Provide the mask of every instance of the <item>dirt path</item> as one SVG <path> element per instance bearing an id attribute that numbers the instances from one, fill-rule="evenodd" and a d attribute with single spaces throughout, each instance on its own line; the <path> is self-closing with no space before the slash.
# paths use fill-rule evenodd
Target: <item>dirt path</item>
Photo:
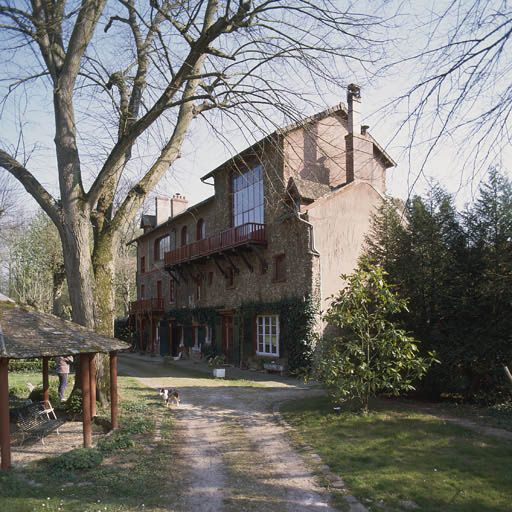
<path id="1" fill-rule="evenodd" d="M 170 386 L 179 388 L 182 398 L 182 407 L 172 409 L 175 420 L 177 458 L 185 462 L 181 477 L 183 493 L 183 501 L 177 510 L 200 512 L 264 511 L 279 512 L 333 511 L 327 491 L 319 486 L 309 468 L 288 442 L 284 429 L 277 423 L 272 413 L 272 404 L 289 398 L 312 395 L 315 391 L 279 380 L 269 380 L 255 383 L 257 387 L 245 385 L 239 381 L 215 381 L 208 378 L 168 377 L 173 370 L 169 367 L 125 356 L 120 359 L 120 373 L 137 377 L 148 387 Z"/>

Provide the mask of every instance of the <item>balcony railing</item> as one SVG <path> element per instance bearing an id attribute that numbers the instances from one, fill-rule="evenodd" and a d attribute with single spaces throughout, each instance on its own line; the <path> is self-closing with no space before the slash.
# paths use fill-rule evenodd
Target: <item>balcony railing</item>
<path id="1" fill-rule="evenodd" d="M 265 224 L 253 223 L 247 223 L 221 232 L 204 239 L 194 242 L 165 253 L 165 266 L 172 266 L 184 262 L 200 258 L 232 248 L 250 244 L 256 244 L 263 245 L 267 242 L 266 237 Z"/>
<path id="2" fill-rule="evenodd" d="M 153 298 L 151 299 L 143 299 L 131 302 L 130 307 L 130 313 L 132 314 L 139 313 L 160 312 L 164 310 L 164 302 L 163 298 Z"/>

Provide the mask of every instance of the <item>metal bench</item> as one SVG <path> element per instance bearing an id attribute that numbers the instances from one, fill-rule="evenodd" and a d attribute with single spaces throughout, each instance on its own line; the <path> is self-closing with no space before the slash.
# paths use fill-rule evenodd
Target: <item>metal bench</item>
<path id="1" fill-rule="evenodd" d="M 17 431 L 21 437 L 21 444 L 30 439 L 39 438 L 44 445 L 44 436 L 55 430 L 59 433 L 58 429 L 65 421 L 58 419 L 53 408 L 49 402 L 42 402 L 31 403 L 17 410 L 15 423 Z"/>

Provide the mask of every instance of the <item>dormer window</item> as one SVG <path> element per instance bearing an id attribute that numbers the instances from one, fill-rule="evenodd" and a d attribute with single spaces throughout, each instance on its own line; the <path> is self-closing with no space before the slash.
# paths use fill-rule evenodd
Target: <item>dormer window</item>
<path id="1" fill-rule="evenodd" d="M 263 166 L 259 164 L 244 173 L 235 172 L 232 177 L 233 207 L 233 226 L 238 226 L 249 223 L 255 223 L 264 224 L 264 200 L 263 177 Z"/>

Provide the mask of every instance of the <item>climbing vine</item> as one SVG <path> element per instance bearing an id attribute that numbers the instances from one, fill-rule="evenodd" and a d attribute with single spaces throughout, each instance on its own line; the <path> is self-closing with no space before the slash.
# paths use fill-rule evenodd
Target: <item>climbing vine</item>
<path id="1" fill-rule="evenodd" d="M 310 367 L 315 344 L 315 318 L 318 308 L 312 297 L 308 295 L 302 298 L 289 298 L 270 303 L 244 303 L 239 310 L 243 320 L 243 334 L 245 338 L 251 335 L 255 315 L 264 313 L 280 315 L 280 345 L 282 355 L 287 355 L 289 370 L 294 371 Z"/>

